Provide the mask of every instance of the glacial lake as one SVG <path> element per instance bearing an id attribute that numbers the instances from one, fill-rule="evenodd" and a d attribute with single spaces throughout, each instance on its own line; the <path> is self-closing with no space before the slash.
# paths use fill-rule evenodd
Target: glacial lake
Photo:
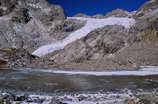
<path id="1" fill-rule="evenodd" d="M 60 73 L 53 73 L 40 71 L 22 70 L 8 70 L 4 69 L 3 71 L 1 68 L 0 73 L 0 90 L 5 91 L 24 92 L 28 92 L 40 94 L 50 94 L 75 93 L 85 93 L 108 92 L 120 92 L 124 90 L 124 89 L 128 89 L 133 92 L 147 92 L 156 91 L 158 87 L 158 75 L 137 76 L 129 76 L 131 75 L 125 76 L 100 76 L 92 75 L 72 74 L 72 75 Z"/>

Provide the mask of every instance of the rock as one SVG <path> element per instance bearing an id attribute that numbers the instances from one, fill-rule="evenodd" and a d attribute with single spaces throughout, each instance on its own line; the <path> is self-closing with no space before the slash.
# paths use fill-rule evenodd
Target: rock
<path id="1" fill-rule="evenodd" d="M 9 13 L 15 9 L 15 4 L 17 0 L 0 0 L 0 16 L 1 16 L 5 15 Z"/>
<path id="2" fill-rule="evenodd" d="M 17 23 L 21 23 L 25 24 L 29 22 L 32 18 L 33 17 L 30 17 L 29 13 L 29 9 L 25 8 L 21 8 L 23 9 L 19 9 L 15 11 L 15 13 L 12 18 L 11 21 Z"/>
<path id="3" fill-rule="evenodd" d="M 151 0 L 147 2 L 140 7 L 137 11 L 135 15 L 137 17 L 149 16 L 147 15 L 151 12 L 152 12 L 158 8 L 158 1 L 156 0 Z"/>
<path id="4" fill-rule="evenodd" d="M 18 96 L 15 96 L 14 102 L 15 101 L 24 101 L 28 99 L 28 95 L 26 94 Z"/>
<path id="5" fill-rule="evenodd" d="M 3 60 L 0 60 L 0 67 L 3 67 L 7 65 L 7 61 Z"/>
<path id="6" fill-rule="evenodd" d="M 91 17 L 83 13 L 79 13 L 73 16 L 76 17 Z"/>
<path id="7" fill-rule="evenodd" d="M 117 17 L 131 17 L 131 13 L 123 10 L 121 9 L 115 9 L 117 10 L 113 10 L 112 12 L 107 13 L 105 17 L 112 17 L 110 16 Z"/>
<path id="8" fill-rule="evenodd" d="M 49 61 L 50 60 L 44 60 L 35 56 L 32 55 L 24 49 L 20 49 L 6 48 L 2 48 L 4 49 L 0 49 L 0 58 L 4 60 L 1 61 L 4 61 L 6 65 L 4 66 L 11 67 L 42 67 L 40 68 L 48 67 Z"/>
<path id="9" fill-rule="evenodd" d="M 135 102 L 134 99 L 129 99 L 131 100 L 128 100 L 127 104 L 139 104 Z"/>
<path id="10" fill-rule="evenodd" d="M 63 103 L 55 98 L 52 98 L 50 104 L 66 104 L 64 103 Z"/>
<path id="11" fill-rule="evenodd" d="M 85 22 L 84 21 L 74 20 L 65 20 L 62 24 L 58 25 L 50 31 L 53 33 L 50 33 L 50 36 L 57 40 L 63 40 L 65 38 L 71 33 L 81 28 L 85 25 Z"/>
<path id="12" fill-rule="evenodd" d="M 101 19 L 105 18 L 102 14 L 97 14 L 93 16 L 91 17 L 93 18 Z"/>
<path id="13" fill-rule="evenodd" d="M 0 19 L 0 48 L 23 48 L 30 52 L 32 52 L 37 48 L 41 46 L 49 43 L 55 40 L 54 38 L 50 36 L 50 33 L 53 33 L 53 31 L 50 31 L 58 25 L 62 24 L 65 18 L 64 11 L 60 6 L 56 5 L 50 4 L 45 0 L 32 0 L 34 1 L 28 0 L 1 0 L 0 3 L 2 5 L 1 8 L 6 8 L 6 11 L 2 11 L 0 8 L 0 12 L 6 12 L 4 13 L 0 13 L 2 15 Z M 5 26 L 3 25 L 4 23 L 5 25 Z"/>
<path id="14" fill-rule="evenodd" d="M 142 104 L 157 104 L 158 102 L 158 96 L 155 94 L 142 94 L 137 96 L 139 100 L 139 103 Z"/>

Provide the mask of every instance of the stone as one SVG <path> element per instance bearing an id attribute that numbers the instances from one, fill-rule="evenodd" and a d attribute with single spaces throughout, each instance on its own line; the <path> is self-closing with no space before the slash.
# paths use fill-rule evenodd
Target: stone
<path id="1" fill-rule="evenodd" d="M 2 15 L 0 21 L 0 48 L 23 48 L 30 52 L 32 52 L 37 48 L 41 46 L 49 43 L 56 39 L 50 36 L 51 33 L 53 33 L 53 28 L 54 28 L 58 25 L 62 24 L 65 19 L 65 16 L 64 11 L 60 6 L 48 3 L 47 0 L 33 0 L 35 1 L 27 0 L 1 0 L 0 2 L 1 6 L 0 11 L 0 15 Z M 4 9 L 2 12 L 1 7 L 2 9 L 6 8 L 5 12 Z"/>

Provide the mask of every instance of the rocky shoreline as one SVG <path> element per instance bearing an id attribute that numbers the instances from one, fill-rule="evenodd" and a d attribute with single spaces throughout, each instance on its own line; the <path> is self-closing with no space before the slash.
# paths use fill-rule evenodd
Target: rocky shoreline
<path id="1" fill-rule="evenodd" d="M 110 93 L 102 94 L 101 93 L 95 94 L 84 94 L 66 95 L 61 96 L 53 95 L 55 96 L 39 95 L 34 95 L 24 94 L 18 95 L 11 93 L 2 93 L 1 91 L 0 96 L 0 104 L 157 104 L 158 102 L 158 94 L 156 93 L 132 94 L 125 93 L 123 94 L 114 94 Z"/>

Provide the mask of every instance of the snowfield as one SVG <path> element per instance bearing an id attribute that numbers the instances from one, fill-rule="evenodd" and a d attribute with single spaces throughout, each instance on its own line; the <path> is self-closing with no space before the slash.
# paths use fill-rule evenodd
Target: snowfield
<path id="1" fill-rule="evenodd" d="M 99 28 L 109 25 L 119 25 L 123 26 L 128 29 L 129 28 L 135 24 L 135 20 L 131 18 L 125 18 L 111 17 L 103 19 L 86 18 L 82 17 L 68 17 L 68 19 L 75 19 L 83 21 L 86 21 L 86 25 L 80 29 L 79 29 L 76 31 L 72 33 L 67 37 L 64 39 L 60 41 L 55 42 L 41 47 L 33 52 L 32 54 L 40 57 L 46 55 L 46 54 L 54 52 L 54 51 L 62 49 L 67 45 L 75 41 L 84 37 L 89 33 L 94 30 L 98 28 Z"/>

